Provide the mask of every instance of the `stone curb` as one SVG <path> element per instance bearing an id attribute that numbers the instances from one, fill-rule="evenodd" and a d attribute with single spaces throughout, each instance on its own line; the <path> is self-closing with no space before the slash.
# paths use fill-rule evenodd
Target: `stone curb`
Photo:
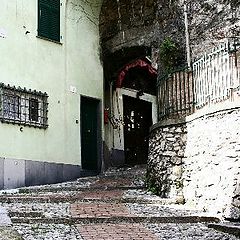
<path id="1" fill-rule="evenodd" d="M 221 223 L 219 224 L 209 224 L 208 227 L 211 228 L 215 229 L 215 230 L 230 234 L 235 235 L 235 236 L 240 238 L 240 225 L 236 226 L 238 225 L 225 224 L 221 224 Z"/>
<path id="2" fill-rule="evenodd" d="M 25 218 L 27 217 L 19 218 L 14 218 L 14 217 L 11 219 L 13 223 L 23 223 L 28 224 L 37 223 L 58 224 L 77 224 L 82 223 L 80 224 L 105 223 L 182 223 L 180 224 L 187 223 L 219 223 L 220 221 L 218 218 L 212 217 L 186 216 L 188 217 L 128 217 L 121 216 L 117 217 L 103 217 L 95 218 L 91 217 L 87 218 L 88 217 L 80 218 L 82 217 L 64 218 Z"/>
<path id="3" fill-rule="evenodd" d="M 65 191 L 71 191 L 69 192 L 76 191 L 83 191 L 102 190 L 109 190 L 109 191 L 118 189 L 119 190 L 144 190 L 148 189 L 144 186 L 115 186 L 117 187 L 109 186 L 110 187 L 102 186 L 96 187 L 92 186 L 84 187 L 76 187 L 70 186 L 72 187 L 61 187 L 51 188 L 35 189 L 31 189 L 23 188 L 19 189 L 19 194 L 25 194 L 38 193 L 43 192 L 41 193 L 48 192 L 55 193 Z M 11 197 L 13 195 L 4 194 L 3 197 L 7 196 L 6 197 L 10 196 Z M 0 199 L 1 199 L 1 195 L 0 194 Z"/>

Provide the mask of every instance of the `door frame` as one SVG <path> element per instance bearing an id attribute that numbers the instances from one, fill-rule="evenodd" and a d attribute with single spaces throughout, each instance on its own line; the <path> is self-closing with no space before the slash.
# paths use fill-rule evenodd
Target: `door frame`
<path id="1" fill-rule="evenodd" d="M 147 156 L 143 154 L 145 153 L 148 149 L 148 145 L 145 144 L 144 141 L 145 138 L 148 138 L 149 134 L 149 130 L 153 123 L 152 122 L 153 117 L 152 116 L 152 108 L 153 110 L 152 102 L 146 101 L 138 98 L 125 95 L 122 95 L 123 105 L 123 119 L 125 120 L 126 115 L 125 114 L 130 111 L 130 112 L 141 113 L 143 117 L 144 115 L 149 116 L 145 118 L 143 122 L 147 125 L 149 124 L 149 128 L 147 131 L 147 129 L 143 127 L 139 130 L 136 130 L 136 125 L 133 130 L 135 133 L 133 138 L 129 136 L 129 134 L 133 136 L 132 133 L 129 133 L 128 128 L 125 124 L 123 130 L 124 142 L 124 146 L 125 164 L 130 165 L 135 164 L 133 165 L 140 164 L 147 164 Z M 134 149 L 132 148 L 136 149 L 139 145 L 135 143 L 138 142 L 138 144 L 142 144 L 141 150 L 138 151 L 134 151 L 137 157 L 136 157 L 134 161 L 127 159 L 127 148 Z M 143 162 L 141 156 L 140 159 L 142 160 L 138 160 L 140 155 L 142 156 L 144 155 L 146 158 L 144 158 L 146 161 Z M 144 113 L 142 109 L 146 110 L 145 111 Z M 138 140 L 135 139 L 137 136 Z M 139 151 L 142 153 L 140 154 L 139 155 Z M 135 116 L 134 115 L 135 120 L 136 120 Z M 134 121 L 134 125 L 135 125 L 135 121 Z M 147 108 L 147 113 L 146 111 Z M 136 135 L 139 134 L 141 135 Z"/>
<path id="2" fill-rule="evenodd" d="M 88 100 L 93 100 L 97 102 L 97 112 L 96 110 L 97 118 L 97 173 L 99 173 L 102 171 L 103 157 L 103 148 L 102 129 L 102 115 L 103 117 L 102 110 L 103 109 L 102 104 L 103 102 L 101 98 L 97 98 L 88 96 L 86 95 L 80 94 L 80 150 L 81 166 L 82 169 L 82 148 L 81 144 L 82 140 L 82 118 L 81 114 L 82 106 L 82 98 L 84 98 Z M 84 170 L 83 168 L 82 170 Z"/>
<path id="3" fill-rule="evenodd" d="M 118 129 L 113 129 L 112 148 L 112 158 L 113 164 L 121 165 L 125 164 L 124 143 L 124 127 L 121 123 L 119 126 L 119 132 Z M 116 119 L 120 119 L 121 120 L 123 116 L 123 96 L 125 95 L 131 97 L 136 98 L 137 91 L 133 89 L 123 88 L 116 88 L 113 94 L 113 114 Z M 140 95 L 139 99 L 152 103 L 152 120 L 153 124 L 157 123 L 158 122 L 157 115 L 157 103 L 156 96 L 145 93 L 141 97 Z"/>

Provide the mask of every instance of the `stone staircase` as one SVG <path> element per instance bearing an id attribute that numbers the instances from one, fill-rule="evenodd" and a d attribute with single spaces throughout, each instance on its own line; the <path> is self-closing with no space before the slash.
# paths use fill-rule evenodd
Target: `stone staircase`
<path id="1" fill-rule="evenodd" d="M 88 238 L 86 234 L 91 228 L 97 239 L 105 239 L 100 237 L 102 234 L 110 237 L 106 239 L 117 239 L 123 234 L 129 234 L 130 239 L 148 239 L 147 236 L 151 239 L 169 239 L 167 238 L 159 238 L 160 234 L 166 226 L 172 227 L 177 226 L 182 227 L 187 226 L 195 228 L 199 225 L 203 229 L 201 234 L 206 234 L 208 223 L 212 227 L 216 226 L 220 221 L 218 218 L 212 217 L 185 206 L 176 204 L 172 199 L 162 199 L 147 191 L 144 183 L 145 175 L 145 166 L 125 169 L 113 169 L 99 176 L 82 178 L 72 182 L 41 186 L 22 188 L 12 193 L 7 191 L 1 193 L 0 198 L 0 204 L 7 210 L 12 223 L 12 228 L 20 233 L 24 239 L 40 239 L 38 230 L 40 229 L 47 234 L 54 235 L 56 239 L 95 239 L 95 238 Z M 66 238 L 56 238 L 66 231 Z M 115 238 L 111 237 L 112 229 L 115 229 L 116 234 Z M 25 238 L 30 234 L 34 238 Z M 74 235 L 69 238 L 69 231 Z M 74 226 L 70 231 L 68 226 Z M 132 233 L 129 232 L 129 228 L 132 228 Z M 214 232 L 215 236 L 219 233 Z M 51 228 L 56 229 L 51 231 Z"/>

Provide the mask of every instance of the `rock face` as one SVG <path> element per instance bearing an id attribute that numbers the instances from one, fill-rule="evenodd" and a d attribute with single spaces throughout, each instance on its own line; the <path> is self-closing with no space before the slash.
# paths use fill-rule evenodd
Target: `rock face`
<path id="1" fill-rule="evenodd" d="M 190 37 L 190 45 L 193 59 L 200 57 L 208 50 L 218 46 L 221 41 L 226 38 L 230 38 L 235 37 L 240 35 L 240 5 L 238 1 L 234 0 L 222 0 L 218 1 L 210 0 L 202 0 L 204 1 L 192 0 L 194 1 L 189 1 L 188 6 L 189 33 Z"/>
<path id="2" fill-rule="evenodd" d="M 171 36 L 181 44 L 184 39 L 184 28 L 183 13 L 177 1 L 147 0 L 104 0 L 103 2 L 100 20 L 100 34 L 103 46 L 103 50 L 107 50 L 113 52 L 125 47 L 138 46 L 154 46 L 158 48 L 161 41 L 167 36 Z"/>
<path id="3" fill-rule="evenodd" d="M 100 34 L 102 45 L 104 55 L 128 48 L 139 46 L 150 48 L 148 55 L 151 55 L 154 62 L 158 57 L 159 47 L 165 38 L 169 37 L 175 41 L 181 52 L 182 62 L 176 64 L 184 64 L 186 59 L 185 48 L 185 21 L 183 0 L 171 1 L 155 0 L 104 0 L 102 7 L 100 19 Z M 199 1 L 197 0 L 187 1 L 188 30 L 189 28 L 190 45 L 192 60 L 204 54 L 209 49 L 218 46 L 219 42 L 226 38 L 230 38 L 240 35 L 240 3 L 236 0 L 205 0 Z M 161 67 L 161 59 L 159 58 L 158 63 Z"/>
<path id="4" fill-rule="evenodd" d="M 162 197 L 177 198 L 183 196 L 187 204 L 191 205 L 210 212 L 215 215 L 220 214 L 227 218 L 240 219 L 240 135 L 240 110 L 224 111 L 197 118 L 185 123 L 186 124 L 167 126 L 159 126 L 151 132 L 148 169 L 149 182 L 154 183 Z"/>

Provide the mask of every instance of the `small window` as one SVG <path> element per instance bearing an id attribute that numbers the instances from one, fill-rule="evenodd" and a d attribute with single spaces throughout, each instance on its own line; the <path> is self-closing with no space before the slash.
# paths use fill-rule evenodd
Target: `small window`
<path id="1" fill-rule="evenodd" d="M 4 123 L 9 123 L 25 125 L 37 127 L 42 128 L 48 128 L 47 119 L 47 115 L 48 101 L 47 103 L 48 95 L 45 93 L 28 90 L 20 88 L 10 87 L 8 84 L 7 86 L 1 83 L 0 86 L 0 121 Z"/>
<path id="2" fill-rule="evenodd" d="M 60 0 L 38 0 L 38 36 L 40 36 L 49 39 L 59 42 L 60 42 Z"/>

